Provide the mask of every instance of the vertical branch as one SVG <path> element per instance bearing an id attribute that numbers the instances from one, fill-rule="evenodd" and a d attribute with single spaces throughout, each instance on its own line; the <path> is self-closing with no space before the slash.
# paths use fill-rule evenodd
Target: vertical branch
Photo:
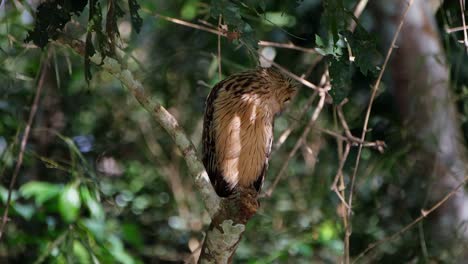
<path id="1" fill-rule="evenodd" d="M 409 2 L 401 18 L 388 50 L 381 70 L 377 79 L 373 87 L 367 110 L 360 140 L 361 142 L 359 145 L 358 151 L 352 176 L 351 181 L 350 191 L 349 195 L 348 204 L 349 205 L 346 216 L 344 216 L 348 218 L 348 225 L 345 231 L 345 242 L 349 250 L 349 239 L 351 235 L 351 225 L 352 205 L 355 182 L 356 177 L 359 166 L 363 145 L 366 135 L 371 112 L 374 100 L 387 65 L 393 50 L 399 34 L 403 25 L 404 21 L 409 10 L 413 3 L 413 0 L 409 0 Z M 346 251 L 345 262 L 346 264 L 350 263 L 349 255 Z"/>
<path id="2" fill-rule="evenodd" d="M 308 109 L 312 106 L 313 102 L 314 101 L 317 94 L 317 92 L 314 92 L 309 98 L 302 109 L 298 115 L 297 119 L 294 120 L 293 124 L 291 124 L 288 128 L 284 130 L 278 138 L 278 139 L 275 143 L 273 148 L 275 151 L 279 149 L 287 139 L 292 132 L 294 130 L 299 126 L 300 122 L 303 117 L 307 112 Z"/>
<path id="3" fill-rule="evenodd" d="M 320 113 L 323 108 L 325 101 L 326 96 L 324 92 L 320 92 L 320 100 L 317 107 L 314 112 L 308 124 L 304 130 L 301 136 L 294 146 L 292 151 L 289 154 L 286 160 L 283 164 L 280 170 L 280 171 L 275 178 L 271 186 L 265 193 L 265 197 L 270 197 L 272 193 L 276 187 L 283 174 L 284 174 L 288 166 L 289 162 L 296 153 L 299 148 L 302 144 L 311 129 L 315 124 L 316 120 L 317 120 Z"/>
<path id="4" fill-rule="evenodd" d="M 366 114 L 362 132 L 361 139 L 360 137 L 361 142 L 364 142 L 367 131 L 369 121 L 374 99 L 378 90 L 384 73 L 390 57 L 395 46 L 396 41 L 400 32 L 407 14 L 409 10 L 413 3 L 413 0 L 410 0 L 401 18 L 397 29 L 394 35 L 390 46 L 387 52 L 387 54 L 381 70 L 375 84 L 373 86 L 371 95 Z M 356 158 L 355 165 L 352 177 L 351 182 L 350 194 L 348 203 L 350 207 L 348 211 L 348 216 L 352 215 L 351 214 L 352 202 L 353 197 L 354 187 L 355 180 L 359 165 L 363 144 L 361 143 L 358 149 L 358 154 Z"/>
<path id="5" fill-rule="evenodd" d="M 7 201 L 6 202 L 1 224 L 0 229 L 0 241 L 2 237 L 4 232 L 4 231 L 8 218 L 9 209 L 11 201 L 12 191 L 16 182 L 17 177 L 20 169 L 22 165 L 24 154 L 27 143 L 34 118 L 38 108 L 39 102 L 45 81 L 46 76 L 48 69 L 48 64 L 49 53 L 44 60 L 46 61 L 41 64 L 40 76 L 36 92 L 29 115 L 28 119 L 22 139 L 20 145 L 20 149 L 17 162 L 11 179 L 8 191 Z"/>

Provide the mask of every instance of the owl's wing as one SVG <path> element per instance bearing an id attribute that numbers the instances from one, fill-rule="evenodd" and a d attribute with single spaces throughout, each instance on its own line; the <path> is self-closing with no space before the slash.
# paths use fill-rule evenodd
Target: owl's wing
<path id="1" fill-rule="evenodd" d="M 269 159 L 270 157 L 273 140 L 273 132 L 274 122 L 273 120 L 272 124 L 270 136 L 268 145 L 266 149 L 265 162 L 260 174 L 257 179 L 253 184 L 258 193 L 259 192 L 260 192 L 261 187 L 262 188 L 265 176 L 268 169 L 269 163 Z"/>
<path id="2" fill-rule="evenodd" d="M 209 176 L 211 182 L 218 196 L 223 197 L 229 196 L 233 191 L 228 187 L 228 183 L 224 179 L 221 173 L 218 163 L 216 152 L 214 114 L 214 103 L 218 96 L 220 91 L 224 84 L 224 80 L 215 86 L 210 93 L 206 101 L 206 106 L 204 120 L 204 125 L 202 138 L 203 142 L 203 162 Z"/>

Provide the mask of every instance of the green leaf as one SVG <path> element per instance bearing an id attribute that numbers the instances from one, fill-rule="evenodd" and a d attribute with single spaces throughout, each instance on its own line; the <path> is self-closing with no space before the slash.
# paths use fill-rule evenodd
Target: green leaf
<path id="1" fill-rule="evenodd" d="M 8 195 L 8 189 L 0 185 L 0 201 L 4 204 L 6 203 Z M 12 191 L 11 196 L 11 202 L 15 201 L 18 197 L 18 193 L 16 191 Z"/>
<path id="2" fill-rule="evenodd" d="M 336 58 L 339 58 L 342 54 L 342 49 L 344 46 L 342 41 L 333 42 L 333 40 L 329 39 L 325 44 L 325 42 L 320 36 L 316 35 L 315 37 L 316 47 L 317 52 L 323 56 L 331 55 Z"/>
<path id="3" fill-rule="evenodd" d="M 266 10 L 266 5 L 265 0 L 258 0 L 260 1 L 256 1 L 263 12 Z"/>
<path id="4" fill-rule="evenodd" d="M 23 197 L 28 198 L 33 198 L 36 205 L 40 206 L 45 202 L 58 196 L 63 189 L 62 185 L 53 184 L 45 182 L 31 181 L 21 186 L 20 193 Z"/>
<path id="5" fill-rule="evenodd" d="M 335 226 L 333 222 L 329 221 L 326 221 L 319 226 L 319 240 L 324 242 L 328 242 L 337 237 L 337 231 Z"/>
<path id="6" fill-rule="evenodd" d="M 221 14 L 226 25 L 228 25 L 229 31 L 236 31 L 240 33 L 240 39 L 247 45 L 249 49 L 253 50 L 257 49 L 258 40 L 256 36 L 255 32 L 251 26 L 242 19 L 240 7 L 228 0 L 212 0 L 211 2 L 210 13 L 213 18 L 217 20 Z"/>
<path id="7" fill-rule="evenodd" d="M 81 205 L 81 201 L 79 193 L 77 189 L 72 185 L 68 185 L 61 194 L 59 200 L 59 211 L 63 219 L 67 222 L 72 222 L 76 220 L 78 216 Z"/>
<path id="8" fill-rule="evenodd" d="M 101 204 L 94 199 L 91 194 L 88 188 L 84 186 L 83 185 L 80 189 L 81 196 L 83 200 L 83 201 L 90 212 L 92 218 L 94 218 L 102 220 L 105 218 L 104 210 Z"/>
<path id="9" fill-rule="evenodd" d="M 115 259 L 122 263 L 127 264 L 131 264 L 135 263 L 135 261 L 132 256 L 127 253 L 124 248 L 123 243 L 117 236 L 113 235 L 109 237 L 108 242 L 110 242 L 110 246 L 109 250 Z"/>
<path id="10" fill-rule="evenodd" d="M 79 241 L 75 240 L 73 242 L 73 251 L 75 258 L 76 256 L 77 263 L 82 263 L 84 264 L 91 263 L 90 258 L 89 252 L 86 249 Z"/>
<path id="11" fill-rule="evenodd" d="M 235 4 L 229 1 L 225 0 L 213 0 L 212 3 L 211 16 L 216 19 L 218 19 L 219 15 L 222 15 L 224 20 L 226 24 L 231 25 L 232 25 L 238 28 L 242 26 L 244 23 L 240 14 L 240 10 L 238 6 Z"/>
<path id="12" fill-rule="evenodd" d="M 277 26 L 280 27 L 292 27 L 296 25 L 296 18 L 283 12 L 266 12 L 265 15 L 265 19 L 263 20 L 264 24 L 268 24 L 272 23 Z"/>
<path id="13" fill-rule="evenodd" d="M 322 2 L 324 11 L 323 11 L 321 19 L 321 27 L 327 30 L 327 33 L 331 31 L 333 42 L 336 42 L 339 38 L 338 32 L 345 30 L 347 25 L 347 21 L 349 16 L 346 9 L 345 9 L 343 4 L 343 0 L 328 0 Z"/>
<path id="14" fill-rule="evenodd" d="M 139 247 L 143 246 L 143 239 L 140 230 L 139 226 L 136 224 L 127 223 L 122 225 L 122 236 L 125 241 L 127 241 L 133 245 Z"/>
<path id="15" fill-rule="evenodd" d="M 377 43 L 376 38 L 364 30 L 362 27 L 358 26 L 354 33 L 347 31 L 341 32 L 348 42 L 351 48 L 352 52 L 355 57 L 355 63 L 359 68 L 362 74 L 366 76 L 369 71 L 373 74 L 376 74 L 378 70 L 377 65 L 376 65 L 380 57 L 380 54 L 377 49 Z"/>
<path id="16" fill-rule="evenodd" d="M 339 60 L 335 59 L 329 59 L 329 71 L 332 88 L 330 91 L 330 95 L 331 95 L 335 104 L 339 104 L 344 98 L 346 98 L 350 91 L 351 87 L 351 83 L 352 71 L 350 63 L 342 57 Z"/>
<path id="17" fill-rule="evenodd" d="M 142 19 L 138 13 L 140 6 L 137 2 L 136 0 L 128 0 L 129 7 L 131 18 L 131 22 L 132 26 L 138 34 L 140 32 L 143 20 Z"/>
<path id="18" fill-rule="evenodd" d="M 19 203 L 15 203 L 13 206 L 14 210 L 22 217 L 27 220 L 30 220 L 36 211 L 35 207 L 32 205 L 24 205 Z"/>
<path id="19" fill-rule="evenodd" d="M 28 32 L 25 42 L 31 41 L 39 47 L 44 48 L 48 43 L 50 39 L 56 39 L 59 31 L 63 29 L 66 23 L 69 22 L 73 14 L 79 15 L 87 4 L 88 0 L 76 0 L 72 1 L 60 0 L 55 1 L 43 1 L 38 7 L 35 15 L 36 19 L 34 28 Z"/>
<path id="20" fill-rule="evenodd" d="M 125 13 L 119 5 L 118 1 L 116 0 L 110 0 L 108 5 L 108 9 L 106 17 L 106 32 L 107 38 L 109 41 L 112 48 L 116 46 L 116 42 L 115 44 L 116 39 L 120 37 L 119 28 L 118 30 L 117 20 L 125 15 Z"/>
<path id="21" fill-rule="evenodd" d="M 190 0 L 192 1 L 186 1 L 186 2 L 182 7 L 180 12 L 182 18 L 187 20 L 191 20 L 195 18 L 197 14 L 197 6 L 198 2 L 196 1 Z"/>
<path id="22" fill-rule="evenodd" d="M 261 11 L 264 12 L 265 12 L 266 8 L 266 5 L 265 0 L 245 0 L 244 3 L 248 6 L 253 9 L 260 8 Z"/>
<path id="23" fill-rule="evenodd" d="M 81 221 L 84 226 L 93 236 L 95 238 L 99 241 L 103 241 L 105 238 L 105 234 L 106 228 L 105 223 L 103 220 L 95 219 L 86 219 Z"/>
<path id="24" fill-rule="evenodd" d="M 324 46 L 324 41 L 322 39 L 319 35 L 315 35 L 315 42 L 316 46 L 320 47 L 324 47 L 325 45 Z"/>

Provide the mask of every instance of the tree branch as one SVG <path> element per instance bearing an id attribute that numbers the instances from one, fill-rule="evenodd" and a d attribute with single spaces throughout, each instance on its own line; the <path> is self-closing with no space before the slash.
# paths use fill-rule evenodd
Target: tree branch
<path id="1" fill-rule="evenodd" d="M 201 194 L 207 210 L 210 216 L 214 216 L 219 208 L 220 199 L 216 194 L 211 184 L 207 173 L 203 165 L 198 156 L 195 148 L 174 117 L 162 105 L 155 101 L 150 99 L 145 93 L 143 86 L 138 80 L 134 79 L 132 72 L 122 66 L 118 60 L 108 57 L 104 58 L 97 52 L 90 58 L 92 62 L 111 74 L 129 89 L 132 94 L 142 107 L 150 113 L 154 120 L 158 122 L 166 131 L 171 137 L 183 156 L 187 164 L 189 171 L 194 178 L 196 186 Z M 62 36 L 58 40 L 59 43 L 68 45 L 80 55 L 84 55 L 84 44 L 82 41 Z"/>
<path id="2" fill-rule="evenodd" d="M 0 241 L 1 239 L 8 219 L 9 207 L 11 202 L 12 192 L 20 169 L 22 165 L 24 154 L 34 118 L 38 108 L 39 102 L 40 97 L 42 92 L 46 76 L 48 69 L 47 60 L 48 62 L 49 55 L 44 59 L 46 62 L 42 64 L 40 76 L 36 92 L 25 129 L 24 134 L 22 138 L 20 146 L 20 150 L 14 172 L 9 186 L 7 199 L 4 211 L 0 228 Z"/>

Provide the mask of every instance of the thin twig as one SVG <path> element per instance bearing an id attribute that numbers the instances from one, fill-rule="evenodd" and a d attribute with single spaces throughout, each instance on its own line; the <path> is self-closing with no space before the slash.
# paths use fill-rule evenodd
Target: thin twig
<path id="1" fill-rule="evenodd" d="M 286 160 L 283 164 L 279 172 L 275 178 L 275 179 L 269 189 L 265 192 L 264 196 L 269 198 L 277 185 L 280 179 L 285 172 L 288 166 L 289 162 L 296 153 L 299 148 L 304 141 L 309 132 L 314 125 L 324 105 L 326 95 L 322 92 L 320 95 L 320 100 L 308 124 L 304 130 L 301 136 L 297 141 L 291 152 L 289 154 Z"/>
<path id="2" fill-rule="evenodd" d="M 258 42 L 259 47 L 260 46 L 269 46 L 273 47 L 289 49 L 301 51 L 305 53 L 317 53 L 316 49 L 312 48 L 306 48 L 294 45 L 293 43 L 281 43 L 266 41 L 262 41 L 262 40 Z"/>
<path id="3" fill-rule="evenodd" d="M 46 250 L 42 255 L 38 257 L 34 264 L 38 264 L 43 263 L 46 259 L 47 257 L 51 255 L 53 250 L 63 243 L 67 236 L 70 232 L 70 229 L 68 229 L 65 231 L 53 241 L 49 242 Z"/>
<path id="4" fill-rule="evenodd" d="M 409 10 L 413 3 L 413 0 L 409 0 L 409 1 L 394 35 L 389 48 L 384 62 L 382 68 L 376 81 L 373 87 L 365 118 L 361 137 L 360 141 L 364 143 L 369 121 L 373 103 L 381 81 L 390 57 L 395 46 L 396 41 L 403 25 L 404 21 Z M 359 147 L 351 180 L 350 192 L 348 201 L 349 207 L 347 215 L 349 224 L 351 223 L 352 207 L 353 196 L 356 176 L 359 166 L 363 145 L 360 143 Z M 347 244 L 349 250 L 349 240 L 352 232 L 350 224 L 345 231 L 345 244 Z M 349 259 L 349 252 L 345 252 L 345 263 L 348 264 L 350 260 Z"/>
<path id="5" fill-rule="evenodd" d="M 348 155 L 350 150 L 350 143 L 346 144 L 344 153 L 341 159 L 340 158 L 340 162 L 338 170 L 333 182 L 332 187 L 331 185 L 331 190 L 338 191 L 344 190 L 345 186 L 342 186 L 338 187 L 337 184 L 341 174 L 342 176 L 342 171 Z M 348 206 L 345 207 L 349 208 L 349 207 L 345 201 L 342 202 Z"/>
<path id="6" fill-rule="evenodd" d="M 18 159 L 9 186 L 7 199 L 0 229 L 0 240 L 1 240 L 8 218 L 8 214 L 11 201 L 12 192 L 23 161 L 24 154 L 26 146 L 29 136 L 33 121 L 38 108 L 39 102 L 40 97 L 42 92 L 45 80 L 46 75 L 48 70 L 48 61 L 49 55 L 47 55 L 45 59 L 46 62 L 43 62 L 41 69 L 41 72 L 35 96 L 33 102 L 25 129 L 24 134 L 21 141 L 20 147 L 20 151 L 18 155 Z"/>
<path id="7" fill-rule="evenodd" d="M 335 192 L 342 203 L 349 211 L 349 206 L 345 200 L 344 194 L 339 192 L 341 192 L 345 189 L 343 177 L 343 168 L 348 156 L 350 149 L 350 145 L 351 144 L 347 143 L 343 155 L 340 159 L 340 162 L 338 170 L 331 187 L 331 190 Z M 338 188 L 338 182 L 340 179 L 340 185 Z M 346 214 L 342 216 L 345 217 Z"/>
<path id="8" fill-rule="evenodd" d="M 228 34 L 226 32 L 222 32 L 218 30 L 215 30 L 209 27 L 196 24 L 182 20 L 165 16 L 159 14 L 155 14 L 155 16 L 166 20 L 177 24 L 197 29 L 201 30 L 215 34 L 219 36 L 227 37 Z M 289 71 L 280 65 L 274 62 L 271 62 L 272 64 L 273 65 L 279 69 L 284 73 L 307 87 L 311 88 L 315 90 L 319 90 L 322 89 L 318 87 L 312 83 L 300 77 Z M 269 61 L 268 59 L 264 57 L 260 52 L 259 55 L 263 57 L 267 60 Z M 299 50 L 297 46 L 296 45 L 294 49 Z M 242 41 L 240 42 L 244 44 L 244 46 L 249 47 L 242 42 Z M 288 46 L 282 46 L 286 48 Z M 257 53 L 259 52 L 254 52 Z"/>
<path id="9" fill-rule="evenodd" d="M 356 57 L 353 54 L 352 49 L 346 37 L 345 36 L 344 40 L 346 43 L 348 54 L 348 59 L 350 62 L 354 62 Z"/>
<path id="10" fill-rule="evenodd" d="M 361 142 L 359 138 L 354 137 L 354 136 L 350 138 L 351 137 L 344 136 L 338 133 L 339 132 L 332 131 L 328 129 L 322 128 L 324 127 L 315 126 L 315 129 L 326 134 L 336 138 L 336 139 L 344 141 L 348 143 L 352 146 L 357 146 L 361 144 L 365 147 L 375 148 L 376 149 L 381 153 L 386 145 L 384 141 L 380 141 L 378 140 L 374 142 L 369 142 L 367 141 Z"/>
<path id="11" fill-rule="evenodd" d="M 336 138 L 337 144 L 337 150 L 339 159 L 341 164 L 343 164 L 338 171 L 339 175 L 340 187 L 340 191 L 336 192 L 341 201 L 343 205 L 339 209 L 339 214 L 343 220 L 344 230 L 348 230 L 348 224 L 347 210 L 346 206 L 347 204 L 344 197 L 346 197 L 345 186 L 344 175 L 342 172 L 343 166 L 347 159 L 349 153 L 350 145 L 348 142 L 346 145 L 346 156 L 343 152 L 343 144 L 344 140 Z M 343 239 L 344 243 L 344 259 L 349 261 L 349 240 L 346 239 L 346 233 Z M 334 124 L 336 130 L 338 127 L 337 116 L 336 106 L 334 109 Z"/>
<path id="12" fill-rule="evenodd" d="M 346 97 L 337 107 L 337 114 L 341 124 L 347 137 L 352 140 L 359 143 L 365 142 L 358 138 L 352 135 L 352 134 L 350 131 L 349 126 L 348 126 L 342 110 L 343 106 L 348 102 L 348 99 Z"/>
<path id="13" fill-rule="evenodd" d="M 208 32 L 215 34 L 219 36 L 227 37 L 228 35 L 226 31 L 222 31 L 218 30 L 208 22 L 201 20 L 199 20 L 203 25 L 193 23 L 179 19 L 166 16 L 159 14 L 154 14 L 154 16 L 158 17 L 173 23 L 189 27 Z M 260 40 L 257 45 L 264 46 L 269 46 L 281 48 L 301 51 L 307 53 L 318 53 L 314 48 L 307 48 L 298 46 L 291 43 L 280 43 Z M 152 12 L 148 10 L 143 10 L 149 13 Z"/>
<path id="14" fill-rule="evenodd" d="M 409 10 L 413 3 L 413 0 L 410 0 L 404 12 L 396 31 L 394 35 L 381 70 L 377 79 L 373 87 L 372 92 L 368 106 L 365 119 L 361 137 L 361 142 L 364 142 L 367 130 L 368 124 L 373 103 L 381 81 L 390 57 L 395 46 L 396 41 L 400 32 L 407 14 Z M 352 202 L 354 189 L 354 185 L 356 176 L 358 169 L 363 145 L 360 144 L 357 155 L 351 181 L 350 195 L 349 198 L 348 203 L 352 208 Z M 351 210 L 348 210 L 348 215 L 351 215 Z"/>
<path id="15" fill-rule="evenodd" d="M 421 209 L 421 215 L 403 228 L 393 234 L 373 243 L 369 244 L 367 248 L 359 254 L 357 258 L 352 262 L 355 263 L 366 254 L 371 250 L 387 242 L 394 240 L 414 226 L 416 224 L 421 221 L 441 206 L 448 200 L 453 196 L 465 185 L 468 179 L 467 175 L 452 191 L 447 194 L 434 205 L 427 210 Z"/>
<path id="16" fill-rule="evenodd" d="M 464 30 L 467 30 L 468 28 L 468 26 L 462 26 L 458 27 L 450 28 L 445 29 L 446 33 L 450 34 L 456 32 Z"/>
<path id="17" fill-rule="evenodd" d="M 290 125 L 287 129 L 285 129 L 282 133 L 278 138 L 278 139 L 274 145 L 273 149 L 275 151 L 279 149 L 287 139 L 293 130 L 294 130 L 299 126 L 300 122 L 303 117 L 307 112 L 307 110 L 311 107 L 314 100 L 318 93 L 314 92 L 309 98 L 307 101 L 299 114 L 297 119 L 295 119 L 294 123 Z"/>
<path id="18" fill-rule="evenodd" d="M 360 0 L 356 5 L 356 6 L 353 13 L 354 15 L 354 17 L 359 18 L 367 5 L 368 1 L 369 0 Z M 357 24 L 357 23 L 352 19 L 348 28 L 352 32 L 354 31 Z"/>
<path id="19" fill-rule="evenodd" d="M 271 62 L 271 64 L 277 68 L 285 74 L 293 79 L 297 81 L 305 86 L 317 91 L 321 92 L 325 92 L 331 89 L 330 88 L 329 86 L 323 88 L 316 85 L 308 81 L 307 80 L 296 75 L 277 63 L 268 59 L 262 54 L 258 52 L 258 54 L 266 60 Z"/>
<path id="20" fill-rule="evenodd" d="M 464 0 L 459 0 L 461 12 L 462 22 L 464 30 L 463 29 L 464 39 L 464 44 L 467 52 L 468 54 L 468 35 L 466 25 L 464 12 L 465 8 L 464 4 Z"/>
<path id="21" fill-rule="evenodd" d="M 301 76 L 301 78 L 307 79 L 310 75 L 315 67 L 323 58 L 323 56 L 319 55 L 317 56 L 316 56 L 310 64 L 307 70 Z"/>
<path id="22" fill-rule="evenodd" d="M 283 73 L 289 77 L 297 81 L 307 87 L 317 91 L 320 93 L 324 93 L 328 92 L 331 88 L 330 85 L 325 86 L 323 87 L 319 87 L 316 85 L 308 81 L 303 78 L 298 76 L 285 68 L 277 63 L 264 56 L 260 51 L 257 51 L 253 50 L 241 40 L 239 40 L 250 52 L 258 54 L 261 57 L 266 61 L 270 63 L 277 68 Z"/>
<path id="23" fill-rule="evenodd" d="M 189 27 L 208 32 L 221 36 L 226 37 L 227 35 L 226 33 L 221 31 L 204 26 L 197 24 L 189 22 L 179 19 L 166 16 L 159 14 L 154 14 L 155 17 L 158 17 L 173 23 Z M 146 11 L 149 13 L 151 13 L 151 11 L 145 10 Z"/>

